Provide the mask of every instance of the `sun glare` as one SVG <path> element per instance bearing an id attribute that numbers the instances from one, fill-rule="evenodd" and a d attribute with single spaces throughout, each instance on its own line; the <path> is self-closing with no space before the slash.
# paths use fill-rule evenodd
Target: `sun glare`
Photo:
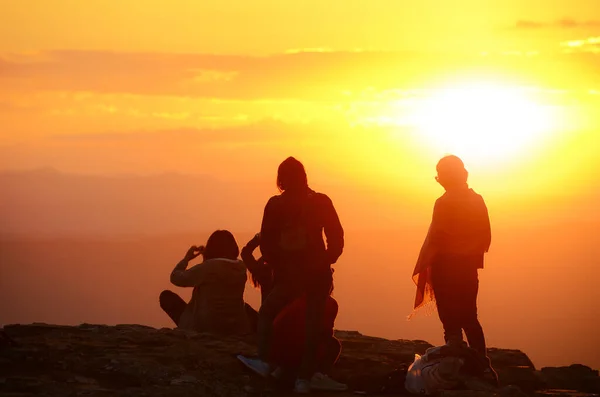
<path id="1" fill-rule="evenodd" d="M 489 84 L 471 84 L 435 90 L 418 102 L 409 118 L 418 135 L 437 153 L 455 153 L 470 162 L 483 163 L 512 160 L 523 151 L 539 143 L 543 137 L 552 131 L 552 114 L 546 107 L 538 103 L 522 89 Z"/>

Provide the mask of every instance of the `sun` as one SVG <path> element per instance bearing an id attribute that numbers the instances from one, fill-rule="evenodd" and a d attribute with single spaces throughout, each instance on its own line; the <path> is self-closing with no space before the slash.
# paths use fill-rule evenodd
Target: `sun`
<path id="1" fill-rule="evenodd" d="M 484 83 L 473 83 L 448 87 L 429 91 L 421 100 L 417 101 L 410 115 L 411 123 L 420 138 L 434 151 L 440 154 L 454 153 L 467 161 L 480 164 L 511 160 L 540 142 L 541 138 L 552 130 L 552 115 L 548 108 L 536 102 L 534 97 L 522 88 Z"/>

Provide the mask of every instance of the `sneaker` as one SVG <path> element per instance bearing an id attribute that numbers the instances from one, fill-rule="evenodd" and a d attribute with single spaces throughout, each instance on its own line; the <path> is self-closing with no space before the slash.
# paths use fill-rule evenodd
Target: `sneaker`
<path id="1" fill-rule="evenodd" d="M 267 378 L 271 372 L 269 364 L 259 359 L 253 359 L 247 358 L 241 355 L 236 356 L 245 366 L 253 371 L 257 374 L 263 377 Z"/>
<path id="2" fill-rule="evenodd" d="M 336 381 L 332 379 L 328 376 L 324 374 L 320 373 L 315 373 L 311 379 L 310 384 L 310 388 L 315 390 L 326 391 L 344 391 L 348 389 L 347 385 Z"/>
<path id="3" fill-rule="evenodd" d="M 301 394 L 309 394 L 311 390 L 311 382 L 305 379 L 296 379 L 295 383 L 294 392 L 294 393 Z"/>

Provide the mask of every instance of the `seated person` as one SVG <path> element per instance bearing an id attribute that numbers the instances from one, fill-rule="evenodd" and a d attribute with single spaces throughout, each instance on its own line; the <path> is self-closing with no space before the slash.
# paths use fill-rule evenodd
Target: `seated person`
<path id="1" fill-rule="evenodd" d="M 272 375 L 278 379 L 285 374 L 297 373 L 302 360 L 306 327 L 306 296 L 301 296 L 286 307 L 275 319 L 273 325 L 273 338 L 270 361 L 276 369 Z M 329 379 L 327 375 L 338 360 L 341 350 L 341 343 L 334 336 L 334 324 L 338 311 L 338 305 L 335 299 L 329 295 L 326 304 L 322 343 L 317 352 L 317 374 L 315 380 L 321 379 L 324 386 L 322 390 L 346 390 L 347 386 Z M 260 244 L 260 234 L 256 234 L 242 250 L 242 258 L 251 275 L 251 279 L 255 287 L 260 288 L 263 301 L 272 289 L 274 282 L 273 271 L 262 258 L 254 259 L 253 252 Z M 245 357 L 237 356 L 241 361 L 245 363 Z"/>
<path id="2" fill-rule="evenodd" d="M 178 287 L 193 287 L 191 300 L 187 303 L 175 293 L 167 290 L 162 292 L 160 296 L 160 306 L 166 312 L 179 328 L 183 329 L 227 335 L 250 333 L 250 328 L 246 306 L 243 297 L 247 277 L 245 264 L 238 259 L 239 249 L 234 237 L 228 230 L 217 230 L 209 238 L 205 246 L 192 246 L 171 273 L 170 281 Z M 203 262 L 188 269 L 188 263 L 199 255 L 203 255 Z"/>

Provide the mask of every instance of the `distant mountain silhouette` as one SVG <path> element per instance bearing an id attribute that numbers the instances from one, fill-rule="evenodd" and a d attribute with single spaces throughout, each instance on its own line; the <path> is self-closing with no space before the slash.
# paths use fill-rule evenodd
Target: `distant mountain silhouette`
<path id="1" fill-rule="evenodd" d="M 130 175 L 120 176 L 104 176 L 65 174 L 50 168 L 30 171 L 0 173 L 0 234 L 37 234 L 66 235 L 107 234 L 112 235 L 169 233 L 202 229 L 209 230 L 217 228 L 250 229 L 258 227 L 264 202 L 269 192 L 261 194 L 250 186 L 239 185 L 231 186 L 211 177 L 169 173 L 147 176 Z"/>
<path id="2" fill-rule="evenodd" d="M 63 173 L 51 167 L 26 171 L 0 171 L 0 235 L 35 236 L 64 236 L 101 235 L 114 237 L 122 235 L 159 234 L 170 234 L 213 230 L 219 228 L 255 233 L 259 228 L 264 206 L 270 196 L 277 193 L 274 179 L 261 175 L 259 183 L 254 175 L 246 175 L 243 169 L 239 172 L 243 177 L 233 183 L 204 175 L 183 174 L 172 172 L 153 175 L 102 175 Z M 347 228 L 373 229 L 406 227 L 421 223 L 423 217 L 415 211 L 415 200 L 406 194 L 392 195 L 382 189 L 374 189 L 359 185 L 337 185 L 334 180 L 332 185 L 315 187 L 329 191 Z M 426 214 L 430 209 L 428 205 L 423 208 Z"/>

